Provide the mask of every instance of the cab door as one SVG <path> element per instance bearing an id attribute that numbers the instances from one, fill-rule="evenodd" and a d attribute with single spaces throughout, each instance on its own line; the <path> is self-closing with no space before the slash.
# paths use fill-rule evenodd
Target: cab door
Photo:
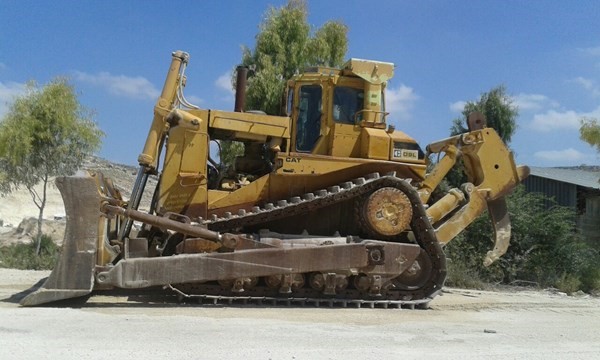
<path id="1" fill-rule="evenodd" d="M 323 104 L 323 90 L 321 84 L 305 84 L 297 87 L 295 93 L 297 107 L 293 119 L 294 120 L 292 151 L 299 152 L 311 153 L 315 147 L 321 135 L 321 127 Z"/>

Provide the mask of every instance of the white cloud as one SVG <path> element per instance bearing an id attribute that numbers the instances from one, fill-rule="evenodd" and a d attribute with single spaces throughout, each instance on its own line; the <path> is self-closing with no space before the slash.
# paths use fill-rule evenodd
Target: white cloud
<path id="1" fill-rule="evenodd" d="M 231 79 L 232 73 L 228 71 L 217 78 L 214 83 L 218 90 L 227 94 L 224 96 L 220 96 L 220 100 L 229 103 L 233 103 L 235 100 L 235 91 L 232 87 Z"/>
<path id="2" fill-rule="evenodd" d="M 97 74 L 89 74 L 75 70 L 75 79 L 79 81 L 87 83 L 106 89 L 110 93 L 114 95 L 140 99 L 156 99 L 160 94 L 159 90 L 148 80 L 143 77 L 131 77 L 123 75 L 112 75 L 107 72 L 101 72 Z"/>
<path id="3" fill-rule="evenodd" d="M 186 100 L 187 100 L 192 104 L 198 106 L 204 101 L 199 97 L 194 95 L 185 95 Z"/>
<path id="4" fill-rule="evenodd" d="M 576 50 L 585 55 L 589 58 L 593 59 L 592 61 L 596 61 L 595 65 L 596 68 L 600 68 L 600 62 L 597 62 L 596 60 L 600 59 L 600 46 L 596 46 L 598 47 L 579 48 Z"/>
<path id="5" fill-rule="evenodd" d="M 386 111 L 390 113 L 394 118 L 405 119 L 410 118 L 410 111 L 419 97 L 412 88 L 402 84 L 397 88 L 392 88 L 390 87 L 386 88 L 385 98 L 386 102 Z"/>
<path id="6" fill-rule="evenodd" d="M 584 53 L 592 56 L 596 56 L 600 57 L 600 46 L 596 47 L 580 48 L 577 49 L 577 50 Z"/>
<path id="7" fill-rule="evenodd" d="M 582 77 L 578 77 L 573 80 L 573 81 L 580 85 L 586 90 L 590 92 L 593 97 L 600 97 L 600 87 L 595 80 Z"/>
<path id="8" fill-rule="evenodd" d="M 224 90 L 232 95 L 236 94 L 232 87 L 231 80 L 232 73 L 229 71 L 219 76 L 215 82 L 216 87 L 221 90 Z"/>
<path id="9" fill-rule="evenodd" d="M 600 117 L 600 106 L 591 112 L 578 112 L 571 110 L 561 112 L 553 110 L 550 110 L 543 114 L 538 114 L 534 115 L 531 127 L 535 130 L 545 132 L 555 130 L 577 130 L 580 126 L 580 119 L 583 117 L 593 117 L 597 118 Z"/>
<path id="10" fill-rule="evenodd" d="M 586 161 L 589 161 L 592 156 L 582 153 L 572 148 L 568 148 L 563 150 L 557 150 L 539 151 L 534 153 L 534 157 L 540 160 L 551 163 L 560 164 L 580 164 Z"/>
<path id="11" fill-rule="evenodd" d="M 517 106 L 519 110 L 525 110 L 523 111 L 534 110 L 539 110 L 548 107 L 557 107 L 559 104 L 546 96 L 541 94 L 531 94 L 521 93 L 513 97 L 513 104 Z"/>
<path id="12" fill-rule="evenodd" d="M 554 108 L 559 106 L 558 102 L 552 100 L 546 96 L 541 94 L 531 94 L 521 93 L 512 97 L 513 105 L 517 106 L 519 110 L 528 111 L 535 110 L 539 110 L 550 107 Z M 464 109 L 465 104 L 466 106 L 466 101 L 456 101 L 458 102 L 451 103 L 449 107 L 452 112 L 461 113 Z"/>
<path id="13" fill-rule="evenodd" d="M 0 82 L 0 119 L 7 113 L 9 108 L 9 104 L 13 102 L 14 98 L 25 93 L 25 84 L 13 82 L 9 82 L 5 83 Z"/>
<path id="14" fill-rule="evenodd" d="M 462 113 L 466 104 L 466 101 L 457 101 L 455 102 L 450 104 L 449 107 L 452 112 L 461 113 Z"/>
<path id="15" fill-rule="evenodd" d="M 594 82 L 593 80 L 581 77 L 578 77 L 573 80 L 573 81 L 577 83 L 586 89 L 590 89 L 594 87 Z"/>

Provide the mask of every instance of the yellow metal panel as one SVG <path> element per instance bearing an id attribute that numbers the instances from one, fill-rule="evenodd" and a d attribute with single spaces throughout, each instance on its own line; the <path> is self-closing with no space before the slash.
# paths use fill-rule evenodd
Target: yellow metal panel
<path id="1" fill-rule="evenodd" d="M 214 129 L 219 129 L 233 132 L 237 135 L 236 137 L 241 139 L 245 138 L 254 139 L 258 137 L 269 137 L 290 138 L 290 119 L 287 117 L 271 116 L 262 114 L 258 114 L 218 111 L 212 110 L 210 122 L 209 126 Z"/>
<path id="2" fill-rule="evenodd" d="M 237 212 L 240 209 L 245 209 L 247 210 L 256 204 L 267 199 L 268 195 L 269 175 L 265 175 L 249 184 L 231 192 L 224 193 L 223 191 L 217 191 L 211 190 L 209 193 L 209 206 L 208 213 L 210 214 L 214 213 L 221 215 L 226 211 L 232 210 Z"/>
<path id="3" fill-rule="evenodd" d="M 269 183 L 269 190 L 271 199 L 280 199 L 300 195 L 306 192 L 312 191 L 334 185 L 376 172 L 384 173 L 395 171 L 400 178 L 409 178 L 419 181 L 423 179 L 425 170 L 425 165 L 410 164 L 388 161 L 315 155 L 300 153 L 291 153 L 286 155 L 281 154 L 276 161 L 281 165 L 275 173 L 271 173 L 271 179 Z"/>
<path id="4" fill-rule="evenodd" d="M 313 176 L 332 173 L 350 169 L 354 169 L 351 176 L 358 177 L 374 172 L 378 172 L 383 173 L 391 171 L 396 171 L 401 176 L 416 178 L 423 178 L 418 175 L 421 171 L 425 171 L 425 164 L 412 164 L 397 162 L 355 158 L 338 157 L 315 155 L 300 153 L 292 153 L 288 154 L 280 154 L 276 160 L 280 165 L 276 171 L 277 174 L 286 175 L 290 176 L 289 182 L 293 184 L 295 175 L 308 174 Z M 346 177 L 343 181 L 352 179 Z M 321 178 L 326 183 L 326 179 Z"/>
<path id="5" fill-rule="evenodd" d="M 390 138 L 389 134 L 384 129 L 366 128 L 362 128 L 361 139 L 361 157 L 365 158 L 383 160 L 389 160 Z"/>
<path id="6" fill-rule="evenodd" d="M 519 183 L 519 176 L 517 168 L 515 164 L 512 152 L 506 147 L 501 139 L 493 129 L 489 128 L 484 129 L 465 134 L 463 134 L 462 139 L 463 162 L 467 170 L 467 174 L 470 174 L 469 179 L 474 185 L 483 188 L 488 189 L 492 200 L 503 195 Z"/>
<path id="7" fill-rule="evenodd" d="M 392 63 L 358 59 L 353 58 L 344 64 L 344 70 L 349 71 L 355 75 L 360 77 L 373 84 L 380 84 L 387 81 L 393 77 L 394 73 L 394 64 Z"/>
<path id="8" fill-rule="evenodd" d="M 158 213 L 171 212 L 181 213 L 192 217 L 202 216 L 206 218 L 207 189 L 206 168 L 207 164 L 208 136 L 206 132 L 206 122 L 202 122 L 197 130 L 191 130 L 183 126 L 174 127 L 169 132 L 169 141 L 166 148 L 165 163 L 160 183 Z"/>
<path id="9" fill-rule="evenodd" d="M 202 134 L 187 130 L 184 134 L 184 140 L 183 155 L 181 159 L 180 173 L 193 174 L 200 174 L 206 170 L 200 166 L 206 163 L 208 154 L 207 151 L 208 138 L 206 134 Z M 189 157 L 185 155 L 189 153 Z"/>
<path id="10" fill-rule="evenodd" d="M 359 126 L 339 123 L 334 123 L 334 134 L 333 143 L 331 151 L 331 156 L 348 157 L 360 157 L 360 149 L 361 137 L 360 139 L 361 129 Z"/>
<path id="11" fill-rule="evenodd" d="M 389 133 L 388 134 L 392 141 L 396 141 L 411 142 L 416 143 L 416 141 L 411 137 L 402 131 L 394 130 L 393 132 Z"/>
<path id="12" fill-rule="evenodd" d="M 389 154 L 390 154 L 390 159 L 394 161 L 400 161 L 412 163 L 423 163 L 426 161 L 423 159 L 419 159 L 418 155 L 418 150 L 398 149 L 394 150 L 394 142 L 411 143 L 417 145 L 417 142 L 412 138 L 406 134 L 400 131 L 394 131 L 388 134 L 391 138 Z"/>
<path id="13" fill-rule="evenodd" d="M 333 172 L 360 164 L 362 159 L 342 158 L 344 157 L 336 158 L 328 156 L 316 155 L 312 155 L 301 153 L 292 153 L 288 155 L 281 154 L 278 158 L 282 165 L 277 171 L 277 173 L 284 174 L 323 174 Z"/>
<path id="14" fill-rule="evenodd" d="M 165 117 L 172 108 L 174 101 L 179 78 L 180 69 L 183 63 L 187 63 L 189 56 L 188 54 L 180 51 L 177 51 L 172 54 L 172 61 L 168 71 L 166 79 L 160 96 L 154 108 L 154 117 L 142 152 L 138 158 L 139 165 L 145 165 L 155 169 L 157 165 L 159 154 L 159 145 L 166 131 L 168 131 L 168 126 L 165 121 Z"/>
<path id="15" fill-rule="evenodd" d="M 272 172 L 241 188 L 231 192 L 212 190 L 208 190 L 208 214 L 215 214 L 222 215 L 228 211 L 235 213 L 240 209 L 250 210 L 252 206 L 262 203 L 301 195 L 306 192 L 320 189 L 369 174 L 375 172 L 385 173 L 391 171 L 396 171 L 399 177 L 421 180 L 425 169 L 425 165 L 413 165 L 395 162 L 342 157 L 337 157 L 299 153 L 291 153 L 286 155 L 282 153 L 276 160 L 281 165 L 276 172 Z"/>
<path id="16" fill-rule="evenodd" d="M 231 191 L 215 190 L 208 190 L 208 204 L 210 209 L 212 204 L 221 199 L 231 194 Z"/>

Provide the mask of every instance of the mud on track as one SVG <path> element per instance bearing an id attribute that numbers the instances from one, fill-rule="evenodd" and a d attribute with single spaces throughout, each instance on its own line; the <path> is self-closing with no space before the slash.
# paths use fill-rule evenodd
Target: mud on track
<path id="1" fill-rule="evenodd" d="M 46 276 L 48 272 L 25 271 L 0 269 L 0 358 L 31 359 L 49 358 L 72 359 L 102 359 L 123 357 L 189 359 L 395 359 L 403 357 L 437 359 L 522 358 L 531 359 L 600 358 L 600 299 L 591 297 L 572 297 L 540 291 L 480 291 L 448 289 L 433 301 L 429 310 L 314 308 L 200 306 L 164 301 L 164 297 L 93 296 L 85 302 L 74 302 L 61 307 L 19 308 L 14 295 L 26 289 Z"/>

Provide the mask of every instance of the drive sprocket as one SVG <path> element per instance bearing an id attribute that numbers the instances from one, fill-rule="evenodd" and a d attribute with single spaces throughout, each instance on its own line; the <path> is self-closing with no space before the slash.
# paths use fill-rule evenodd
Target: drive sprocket
<path id="1" fill-rule="evenodd" d="M 407 195 L 399 189 L 394 187 L 385 187 L 377 190 L 366 196 L 361 205 L 361 213 L 364 224 L 368 233 L 388 237 L 395 236 L 409 228 L 413 215 L 411 203 Z"/>

